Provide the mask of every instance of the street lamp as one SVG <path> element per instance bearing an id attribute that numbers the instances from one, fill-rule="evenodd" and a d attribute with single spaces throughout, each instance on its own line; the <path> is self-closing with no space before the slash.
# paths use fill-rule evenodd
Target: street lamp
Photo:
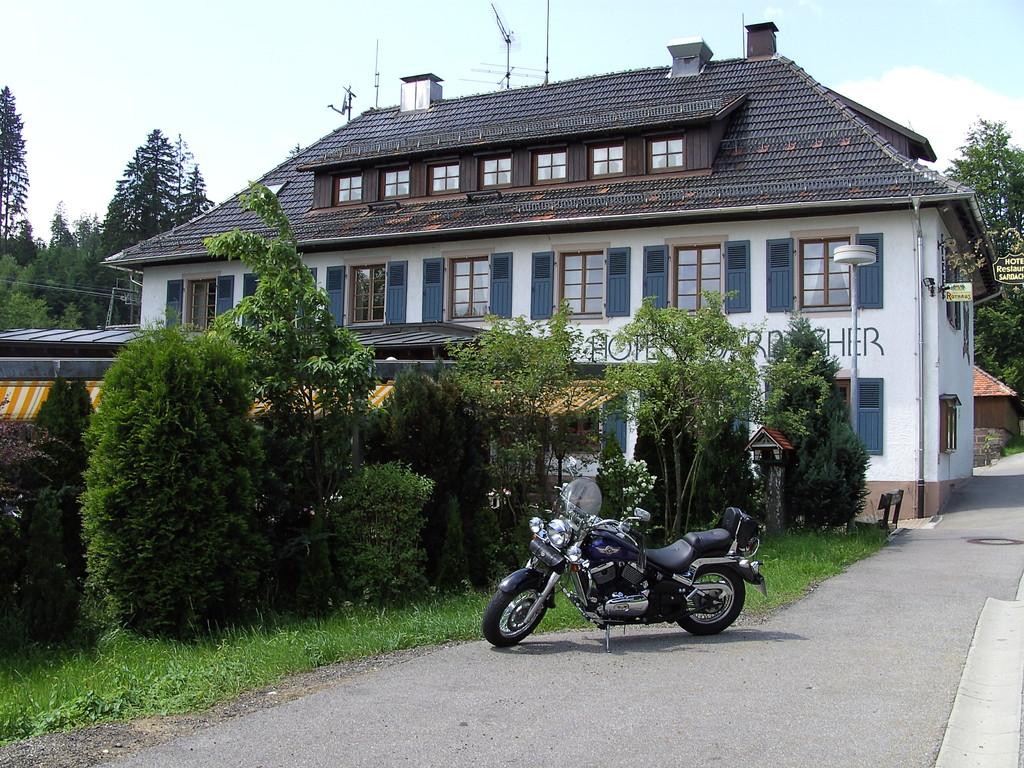
<path id="1" fill-rule="evenodd" d="M 850 417 L 851 425 L 855 433 L 858 431 L 859 388 L 858 375 L 858 279 L 857 268 L 862 265 L 875 263 L 877 258 L 876 249 L 872 246 L 856 244 L 838 246 L 834 249 L 832 258 L 835 264 L 844 264 L 850 266 L 850 275 L 852 326 L 852 355 L 850 397 Z"/>

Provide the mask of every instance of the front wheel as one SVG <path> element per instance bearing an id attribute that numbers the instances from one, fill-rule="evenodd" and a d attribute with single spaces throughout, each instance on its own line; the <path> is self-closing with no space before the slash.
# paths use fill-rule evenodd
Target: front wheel
<path id="1" fill-rule="evenodd" d="M 741 576 L 731 569 L 725 568 L 718 569 L 713 566 L 699 572 L 694 581 L 694 587 L 700 591 L 689 601 L 694 612 L 678 620 L 678 624 L 685 630 L 696 635 L 710 635 L 719 633 L 732 624 L 741 612 L 745 601 L 745 584 Z"/>
<path id="2" fill-rule="evenodd" d="M 526 617 L 532 606 L 541 597 L 535 588 L 523 586 L 513 593 L 507 593 L 499 589 L 492 597 L 484 613 L 483 620 L 483 633 L 488 642 L 497 647 L 508 647 L 519 643 L 535 629 L 546 612 L 546 607 L 541 608 L 534 620 L 527 624 Z"/>

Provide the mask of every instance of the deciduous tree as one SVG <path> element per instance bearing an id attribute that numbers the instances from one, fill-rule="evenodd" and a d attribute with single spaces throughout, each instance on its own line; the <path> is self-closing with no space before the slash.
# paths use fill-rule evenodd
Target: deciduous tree
<path id="1" fill-rule="evenodd" d="M 949 172 L 950 176 L 975 188 L 997 256 L 1024 255 L 1024 151 L 1014 144 L 1004 122 L 980 120 L 971 130 L 964 145 L 960 149 L 961 156 L 953 160 Z M 979 365 L 1024 395 L 1024 286 L 1004 286 L 1004 298 L 978 306 L 976 315 L 975 336 L 976 361 Z"/>
<path id="2" fill-rule="evenodd" d="M 752 420 L 760 407 L 760 378 L 757 364 L 758 336 L 744 327 L 732 325 L 722 310 L 721 297 L 707 293 L 705 305 L 692 313 L 672 307 L 657 309 L 649 299 L 614 338 L 628 348 L 647 349 L 647 360 L 627 362 L 609 368 L 606 376 L 612 389 L 625 393 L 629 416 L 645 431 L 667 447 L 669 454 L 663 457 L 663 467 L 673 467 L 672 478 L 663 473 L 672 505 L 666 505 L 666 526 L 676 538 L 689 523 L 693 482 L 710 443 L 736 420 Z M 686 445 L 693 440 L 692 460 L 685 461 Z"/>
<path id="3" fill-rule="evenodd" d="M 289 223 L 275 195 L 265 187 L 254 184 L 241 198 L 242 207 L 256 214 L 273 233 L 272 237 L 238 229 L 205 240 L 210 255 L 219 259 L 244 261 L 259 277 L 255 293 L 218 318 L 215 332 L 234 341 L 249 357 L 256 398 L 268 410 L 263 419 L 266 448 L 272 473 L 266 476 L 263 497 L 267 516 L 275 520 L 278 555 L 303 555 L 303 564 L 325 563 L 325 524 L 340 486 L 351 470 L 351 448 L 355 427 L 367 408 L 367 396 L 371 385 L 372 351 L 362 346 L 347 329 L 336 326 L 325 290 L 318 289 L 311 272 L 304 264 Z M 329 595 L 326 591 L 318 596 L 307 594 L 307 609 L 325 608 Z M 304 583 L 314 588 L 319 582 L 306 578 Z"/>

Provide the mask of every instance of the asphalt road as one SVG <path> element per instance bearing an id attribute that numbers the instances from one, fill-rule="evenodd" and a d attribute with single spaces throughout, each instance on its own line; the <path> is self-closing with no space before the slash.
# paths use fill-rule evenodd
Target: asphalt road
<path id="1" fill-rule="evenodd" d="M 763 623 L 740 625 L 712 638 L 698 638 L 672 628 L 645 628 L 613 633 L 612 653 L 605 653 L 603 632 L 595 630 L 535 635 L 513 649 L 497 650 L 482 641 L 443 647 L 412 659 L 344 681 L 319 693 L 198 732 L 110 763 L 116 768 L 332 768 L 347 766 L 537 767 L 690 765 L 802 768 L 881 766 L 934 767 L 981 612 L 989 598 L 1014 602 L 1024 566 L 1024 547 L 1003 540 L 1024 541 L 1024 458 L 1021 454 L 982 472 L 959 490 L 935 527 L 901 531 L 886 549 L 819 586 L 812 594 Z M 1005 765 L 986 757 L 984 735 L 974 740 L 982 757 L 949 765 Z M 771 589 L 771 564 L 764 569 Z"/>

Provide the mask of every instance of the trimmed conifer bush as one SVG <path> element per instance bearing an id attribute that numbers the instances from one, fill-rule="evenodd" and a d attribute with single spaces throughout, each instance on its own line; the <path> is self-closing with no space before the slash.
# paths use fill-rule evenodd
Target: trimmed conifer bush
<path id="1" fill-rule="evenodd" d="M 366 465 L 360 473 L 344 483 L 338 508 L 337 535 L 334 540 L 339 572 L 342 578 L 344 591 L 349 597 L 376 602 L 394 601 L 414 595 L 426 587 L 425 554 L 420 545 L 420 535 L 424 522 L 422 511 L 433 489 L 433 481 L 414 472 L 404 465 L 396 462 Z"/>
<path id="2" fill-rule="evenodd" d="M 148 331 L 124 348 L 106 376 L 102 401 L 88 432 L 93 447 L 86 476 L 83 513 L 89 579 L 101 590 L 113 620 L 147 634 L 189 635 L 242 612 L 256 584 L 264 551 L 257 529 L 251 474 L 261 459 L 252 421 L 246 417 L 252 403 L 244 359 L 237 349 L 214 336 L 191 334 L 178 326 Z"/>

